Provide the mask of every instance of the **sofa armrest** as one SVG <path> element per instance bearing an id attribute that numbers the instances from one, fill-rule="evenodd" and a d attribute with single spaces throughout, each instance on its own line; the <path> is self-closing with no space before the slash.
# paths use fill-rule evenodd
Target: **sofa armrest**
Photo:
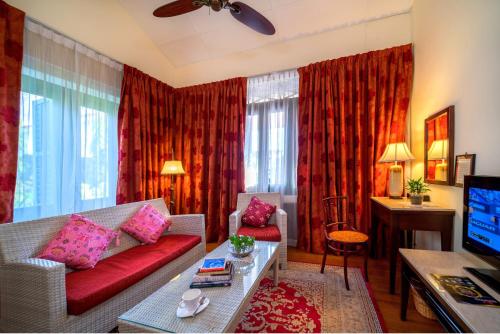
<path id="1" fill-rule="evenodd" d="M 276 212 L 276 223 L 280 231 L 282 237 L 283 238 L 281 239 L 286 241 L 287 237 L 287 213 L 282 209 L 277 209 Z"/>
<path id="2" fill-rule="evenodd" d="M 187 215 L 173 215 L 168 218 L 173 222 L 170 229 L 170 234 L 180 234 L 199 235 L 202 239 L 202 243 L 206 243 L 205 233 L 205 229 L 204 214 L 189 214 Z"/>
<path id="3" fill-rule="evenodd" d="M 65 284 L 65 265 L 55 261 L 33 258 L 29 258 L 21 261 L 6 264 L 0 267 L 0 328 L 5 331 L 22 330 L 28 332 L 54 332 L 58 330 L 65 320 L 67 316 L 66 289 Z"/>
<path id="4" fill-rule="evenodd" d="M 229 217 L 229 236 L 230 236 L 237 233 L 237 232 L 241 226 L 241 218 L 242 214 L 241 210 L 236 210 L 238 211 L 234 211 Z"/>

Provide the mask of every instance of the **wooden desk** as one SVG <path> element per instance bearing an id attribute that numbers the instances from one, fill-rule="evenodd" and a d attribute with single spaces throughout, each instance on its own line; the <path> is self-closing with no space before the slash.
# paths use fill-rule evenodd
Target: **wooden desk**
<path id="1" fill-rule="evenodd" d="M 390 272 L 390 293 L 395 294 L 396 265 L 398 250 L 400 243 L 400 231 L 411 231 L 415 230 L 428 231 L 437 231 L 441 232 L 441 250 L 446 251 L 450 251 L 452 247 L 453 237 L 453 220 L 455 213 L 454 209 L 442 207 L 430 202 L 424 203 L 424 206 L 412 206 L 409 200 L 403 199 L 390 199 L 386 197 L 371 197 L 371 255 L 376 258 L 376 253 L 378 229 L 381 224 L 386 224 L 389 228 L 389 250 Z"/>
<path id="2" fill-rule="evenodd" d="M 493 267 L 471 254 L 463 253 L 432 251 L 426 250 L 400 249 L 402 259 L 401 276 L 401 320 L 406 320 L 406 316 L 410 286 L 409 279 L 416 280 L 423 288 L 419 294 L 433 310 L 439 321 L 448 332 L 498 332 L 500 328 L 500 309 L 492 307 L 466 304 L 456 302 L 451 295 L 444 290 L 431 278 L 430 274 L 434 273 L 448 275 L 467 276 L 498 300 L 500 300 L 500 295 L 462 268 L 464 267 L 491 268 Z"/>

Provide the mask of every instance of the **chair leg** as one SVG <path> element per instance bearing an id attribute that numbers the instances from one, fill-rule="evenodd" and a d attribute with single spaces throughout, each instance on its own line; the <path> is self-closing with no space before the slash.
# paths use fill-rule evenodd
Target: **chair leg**
<path id="1" fill-rule="evenodd" d="M 324 271 L 324 267 L 325 269 L 327 255 L 328 249 L 328 242 L 329 241 L 325 240 L 325 248 L 322 261 L 321 272 L 323 275 Z"/>
<path id="2" fill-rule="evenodd" d="M 364 246 L 364 263 L 365 281 L 367 282 L 369 281 L 368 276 L 368 265 L 369 249 L 369 245 L 367 242 Z"/>
<path id="3" fill-rule="evenodd" d="M 344 273 L 345 285 L 347 290 L 350 290 L 348 280 L 348 264 L 347 260 L 348 256 L 346 252 L 345 251 L 345 245 L 344 247 Z"/>

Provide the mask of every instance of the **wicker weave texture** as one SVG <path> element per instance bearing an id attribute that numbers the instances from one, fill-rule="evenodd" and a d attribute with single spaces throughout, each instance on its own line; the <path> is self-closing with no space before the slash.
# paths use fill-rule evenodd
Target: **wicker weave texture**
<path id="1" fill-rule="evenodd" d="M 190 215 L 170 216 L 173 224 L 168 234 L 188 234 L 201 236 L 202 242 L 188 252 L 112 298 L 79 316 L 67 316 L 66 307 L 65 273 L 68 271 L 62 263 L 41 259 L 33 258 L 48 240 L 54 236 L 67 220 L 68 215 L 28 222 L 0 225 L 0 292 L 0 330 L 10 332 L 108 332 L 116 326 L 118 316 L 138 303 L 204 256 L 205 252 L 205 231 L 203 215 Z M 168 216 L 168 211 L 162 198 L 148 201 L 127 204 L 109 208 L 84 212 L 83 215 L 106 227 L 116 229 L 146 203 L 150 203 L 162 213 Z M 103 257 L 107 257 L 137 245 L 137 241 L 122 232 L 120 246 L 111 248 Z"/>
<path id="2" fill-rule="evenodd" d="M 279 254 L 278 243 L 273 242 L 257 241 L 256 246 L 255 257 L 252 264 L 235 262 L 236 271 L 231 287 L 226 287 L 203 289 L 203 294 L 210 299 L 210 304 L 205 310 L 194 318 L 186 318 L 180 319 L 176 317 L 176 310 L 183 292 L 188 289 L 193 275 L 201 265 L 202 259 L 181 274 L 177 278 L 161 288 L 139 304 L 124 314 L 120 316 L 118 323 L 120 332 L 153 332 L 157 331 L 178 332 L 221 332 L 234 331 L 253 294 L 258 287 L 260 281 L 275 262 Z M 227 254 L 228 240 L 207 255 L 207 257 L 225 257 Z"/>
<path id="3" fill-rule="evenodd" d="M 287 269 L 287 213 L 281 209 L 281 197 L 280 193 L 238 193 L 237 210 L 230 215 L 229 220 L 229 235 L 236 234 L 241 225 L 241 218 L 242 214 L 248 206 L 252 197 L 256 196 L 264 202 L 276 205 L 277 209 L 275 214 L 272 215 L 269 224 L 276 224 L 280 231 L 281 236 L 280 249 L 280 269 Z"/>
<path id="4" fill-rule="evenodd" d="M 0 265 L 6 263 L 18 261 L 23 259 L 35 257 L 41 250 L 56 234 L 63 226 L 67 222 L 70 215 L 63 215 L 25 222 L 10 224 L 0 224 Z M 132 203 L 79 213 L 100 225 L 116 230 L 140 208 L 145 204 L 149 203 L 164 215 L 170 216 L 169 212 L 163 199 L 157 199 Z M 114 242 L 103 256 L 105 258 L 130 248 L 139 244 L 136 240 L 123 232 L 120 237 L 120 246 L 115 246 Z"/>

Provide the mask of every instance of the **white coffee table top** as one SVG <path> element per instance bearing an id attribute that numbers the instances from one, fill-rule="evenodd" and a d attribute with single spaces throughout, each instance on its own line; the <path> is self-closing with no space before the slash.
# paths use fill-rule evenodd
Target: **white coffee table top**
<path id="1" fill-rule="evenodd" d="M 465 304 L 458 302 L 432 279 L 431 274 L 435 273 L 444 275 L 467 276 L 495 298 L 500 301 L 500 295 L 493 290 L 464 269 L 462 267 L 488 268 L 492 268 L 490 265 L 471 254 L 465 253 L 447 252 L 411 249 L 400 249 L 400 253 L 411 265 L 416 270 L 420 276 L 428 281 L 433 288 L 453 311 L 462 319 L 467 326 L 475 332 L 498 332 L 500 329 L 500 308 L 485 306 Z"/>
<path id="2" fill-rule="evenodd" d="M 127 328 L 137 326 L 139 331 L 186 332 L 223 332 L 233 330 L 235 316 L 241 315 L 260 282 L 276 259 L 278 252 L 279 242 L 256 241 L 256 248 L 252 254 L 253 262 L 235 262 L 235 273 L 231 287 L 203 288 L 202 293 L 209 298 L 210 303 L 206 309 L 194 318 L 177 318 L 176 311 L 182 295 L 189 287 L 192 277 L 201 265 L 202 260 L 199 261 L 137 305 L 119 317 L 119 326 L 125 324 Z M 225 257 L 228 253 L 228 240 L 205 256 L 207 257 Z"/>

